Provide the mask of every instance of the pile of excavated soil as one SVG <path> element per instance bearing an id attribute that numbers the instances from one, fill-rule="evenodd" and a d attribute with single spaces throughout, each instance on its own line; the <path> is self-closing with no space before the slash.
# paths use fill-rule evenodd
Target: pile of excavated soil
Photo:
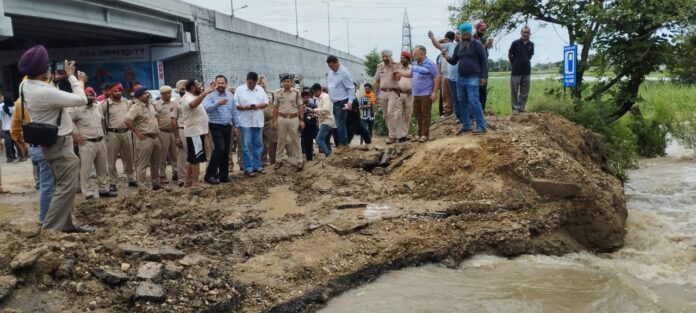
<path id="1" fill-rule="evenodd" d="M 199 191 L 179 190 L 153 194 L 147 197 L 126 196 L 113 200 L 80 204 L 75 214 L 81 222 L 98 227 L 94 235 L 42 233 L 34 237 L 24 226 L 0 224 L 0 308 L 29 312 L 39 308 L 57 311 L 140 312 L 293 312 L 314 311 L 339 293 L 369 281 L 389 270 L 435 262 L 455 266 L 465 258 L 482 251 L 511 256 L 527 253 L 559 254 L 581 251 L 607 252 L 619 248 L 623 243 L 626 214 L 623 190 L 620 182 L 603 171 L 605 160 L 595 135 L 553 114 L 519 116 L 518 120 L 490 118 L 492 132 L 479 138 L 473 135 L 453 136 L 458 126 L 450 120 L 432 126 L 433 141 L 398 145 L 387 148 L 356 149 L 307 165 L 301 174 L 288 167 L 253 179 L 239 179 L 231 184 Z"/>

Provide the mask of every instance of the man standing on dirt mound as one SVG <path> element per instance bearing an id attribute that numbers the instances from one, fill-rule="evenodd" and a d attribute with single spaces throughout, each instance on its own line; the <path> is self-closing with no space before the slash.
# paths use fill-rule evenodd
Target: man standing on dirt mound
<path id="1" fill-rule="evenodd" d="M 143 195 L 147 194 L 146 169 L 150 167 L 150 177 L 152 184 L 152 188 L 154 191 L 163 189 L 160 184 L 159 167 L 161 148 L 162 148 L 159 136 L 158 115 L 154 105 L 150 101 L 150 96 L 145 87 L 141 86 L 134 91 L 133 105 L 127 113 L 124 122 L 135 136 L 135 152 L 136 170 L 139 188 L 139 194 Z"/>
<path id="2" fill-rule="evenodd" d="M 269 99 L 264 89 L 257 84 L 259 80 L 259 74 L 250 71 L 247 75 L 247 83 L 238 87 L 234 97 L 239 113 L 239 117 L 242 141 L 243 157 L 242 159 L 244 171 L 244 175 L 248 177 L 255 177 L 257 173 L 262 174 L 266 173 L 261 162 L 261 155 L 264 149 L 263 142 L 264 116 L 263 110 L 268 107 Z"/>
<path id="3" fill-rule="evenodd" d="M 403 107 L 399 100 L 400 95 L 400 91 L 396 74 L 399 70 L 399 65 L 394 62 L 392 58 L 392 52 L 388 50 L 383 50 L 381 54 L 383 62 L 377 66 L 376 73 L 374 78 L 375 82 L 375 88 L 378 92 L 383 111 L 384 119 L 388 129 L 388 137 L 385 144 L 390 145 L 395 143 L 399 137 L 398 128 L 403 111 Z"/>
<path id="4" fill-rule="evenodd" d="M 304 105 L 299 91 L 292 88 L 293 80 L 289 74 L 282 77 L 282 89 L 278 91 L 274 94 L 273 109 L 273 128 L 277 130 L 277 135 L 278 139 L 275 169 L 279 169 L 283 164 L 285 156 L 287 155 L 287 163 L 294 167 L 297 171 L 301 171 L 303 167 L 302 155 L 300 151 L 300 142 L 299 129 L 305 127 L 303 119 Z"/>
<path id="5" fill-rule="evenodd" d="M 442 54 L 451 65 L 458 65 L 459 76 L 459 80 L 457 85 L 461 117 L 462 117 L 462 128 L 458 134 L 463 134 L 472 131 L 470 118 L 466 118 L 472 114 L 476 121 L 477 129 L 473 131 L 481 136 L 487 132 L 479 94 L 481 86 L 487 86 L 488 70 L 487 63 L 488 65 L 487 55 L 483 44 L 472 36 L 473 31 L 473 27 L 470 23 L 465 23 L 460 26 L 461 41 L 454 51 L 451 57 L 446 49 L 442 49 Z"/>
<path id="6" fill-rule="evenodd" d="M 130 187 L 137 187 L 137 183 L 134 176 L 133 155 L 133 146 L 131 133 L 123 122 L 126 114 L 130 106 L 129 101 L 122 97 L 123 87 L 119 82 L 111 87 L 110 98 L 103 102 L 101 106 L 102 113 L 105 118 L 107 130 L 106 139 L 108 154 L 108 170 L 110 181 L 110 191 L 117 192 L 118 172 L 116 166 L 117 159 L 120 155 Z"/>
<path id="7" fill-rule="evenodd" d="M 412 92 L 412 79 L 408 78 L 401 78 L 398 85 L 400 90 L 400 95 L 399 100 L 401 103 L 403 108 L 402 115 L 400 118 L 400 122 L 398 142 L 405 142 L 410 140 L 409 132 L 414 108 L 414 98 Z M 401 56 L 400 63 L 401 70 L 410 71 L 411 67 L 412 57 L 410 53 L 406 51 L 402 51 Z"/>
<path id="8" fill-rule="evenodd" d="M 427 51 L 424 46 L 418 45 L 414 50 L 414 57 L 416 62 L 413 63 L 411 70 L 400 70 L 400 76 L 407 78 L 412 78 L 412 90 L 414 98 L 414 113 L 418 122 L 417 138 L 413 139 L 422 142 L 427 142 L 429 139 L 429 132 L 432 116 L 432 105 L 437 97 L 440 79 L 439 72 L 435 63 L 427 58 Z"/>
<path id="9" fill-rule="evenodd" d="M 355 98 L 355 88 L 352 76 L 348 70 L 340 64 L 336 56 L 331 55 L 327 59 L 327 64 L 330 69 L 328 83 L 329 95 L 333 104 L 333 113 L 335 120 L 338 138 L 338 144 L 337 154 L 349 146 L 347 138 L 347 115 Z"/>

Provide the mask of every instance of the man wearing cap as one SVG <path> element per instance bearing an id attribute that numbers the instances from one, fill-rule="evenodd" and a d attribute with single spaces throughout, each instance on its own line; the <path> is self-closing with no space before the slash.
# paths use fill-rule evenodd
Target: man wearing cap
<path id="1" fill-rule="evenodd" d="M 75 192 L 78 187 L 79 160 L 73 151 L 73 141 L 70 135 L 73 129 L 70 117 L 66 108 L 83 106 L 88 103 L 82 86 L 75 76 L 75 61 L 65 61 L 65 71 L 72 89 L 72 93 L 61 91 L 44 82 L 48 79 L 49 65 L 48 51 L 42 46 L 35 46 L 26 51 L 21 57 L 18 63 L 19 72 L 23 75 L 28 75 L 29 79 L 20 85 L 20 95 L 24 98 L 25 108 L 33 122 L 50 124 L 58 126 L 57 141 L 52 146 L 41 146 L 42 151 L 54 174 L 55 182 L 55 188 L 54 195 L 42 227 L 47 230 L 63 232 L 90 232 L 94 229 L 77 226 L 72 213 L 75 207 Z"/>
<path id="2" fill-rule="evenodd" d="M 186 175 L 185 168 L 187 156 L 187 148 L 185 138 L 183 118 L 181 103 L 181 99 L 185 93 L 185 85 L 188 80 L 179 80 L 176 84 L 176 89 L 180 96 L 175 99 L 171 109 L 172 109 L 170 116 L 172 127 L 174 130 L 175 144 L 177 148 L 176 165 L 176 179 L 179 187 L 184 186 L 184 182 Z"/>
<path id="3" fill-rule="evenodd" d="M 176 169 L 177 159 L 177 147 L 174 132 L 179 131 L 172 127 L 171 113 L 174 107 L 174 103 L 171 101 L 172 95 L 172 87 L 165 85 L 159 88 L 161 98 L 153 104 L 157 113 L 159 132 L 159 138 L 161 146 L 160 152 L 159 171 L 160 183 L 165 184 L 169 183 L 166 173 L 167 160 L 169 160 L 172 165 L 172 180 L 176 180 L 178 177 Z"/>
<path id="4" fill-rule="evenodd" d="M 130 187 L 137 187 L 137 183 L 135 179 L 133 164 L 133 149 L 132 134 L 124 123 L 125 116 L 131 106 L 128 101 L 122 97 L 123 87 L 120 83 L 112 85 L 110 97 L 101 104 L 101 109 L 105 119 L 107 132 L 106 137 L 106 142 L 108 153 L 108 170 L 110 181 L 110 191 L 117 192 L 118 174 L 116 164 L 116 159 L 120 156 Z"/>
<path id="5" fill-rule="evenodd" d="M 154 106 L 150 102 L 150 96 L 145 87 L 141 86 L 133 92 L 134 96 L 133 100 L 134 104 L 128 111 L 124 120 L 125 125 L 132 131 L 135 136 L 135 149 L 136 173 L 138 181 L 139 193 L 144 195 L 147 191 L 147 179 L 146 170 L 149 165 L 150 169 L 150 177 L 152 184 L 152 189 L 156 191 L 162 189 L 159 177 L 159 168 L 161 144 L 159 138 L 158 116 Z"/>
<path id="6" fill-rule="evenodd" d="M 414 52 L 414 57 L 415 61 L 410 70 L 401 70 L 400 75 L 407 78 L 413 78 L 412 82 L 414 101 L 414 113 L 418 122 L 418 131 L 417 129 L 418 138 L 414 138 L 420 142 L 427 142 L 429 139 L 429 134 L 431 122 L 431 116 L 432 104 L 437 97 L 439 88 L 440 76 L 436 64 L 426 57 L 427 51 L 425 47 L 420 45 L 415 47 Z"/>
<path id="7" fill-rule="evenodd" d="M 86 200 L 94 200 L 98 197 L 117 197 L 116 193 L 108 189 L 107 174 L 107 149 L 104 137 L 105 136 L 104 129 L 103 118 L 100 107 L 95 105 L 96 93 L 91 87 L 86 87 L 85 92 L 88 101 L 86 106 L 73 109 L 70 113 L 72 120 L 74 124 L 73 137 L 78 145 L 80 160 L 80 181 L 82 194 L 86 197 Z M 91 178 L 91 174 L 94 167 L 96 171 L 96 178 L 97 182 L 96 187 Z"/>
<path id="8" fill-rule="evenodd" d="M 216 91 L 206 96 L 203 102 L 203 105 L 209 118 L 209 128 L 214 148 L 209 161 L 204 179 L 206 183 L 214 185 L 221 183 L 226 183 L 230 182 L 229 173 L 229 160 L 232 131 L 238 132 L 239 119 L 238 119 L 236 106 L 234 102 L 234 96 L 231 92 L 227 91 L 227 78 L 223 75 L 218 75 L 215 79 L 215 85 Z"/>
<path id="9" fill-rule="evenodd" d="M 347 139 L 347 127 L 346 123 L 347 115 L 347 110 L 349 110 L 356 96 L 355 89 L 352 76 L 345 66 L 341 65 L 336 56 L 331 55 L 327 59 L 327 64 L 330 69 L 328 80 L 328 89 L 331 100 L 334 105 L 334 115 L 338 140 L 337 145 L 338 145 L 337 154 L 350 145 Z"/>
<path id="10" fill-rule="evenodd" d="M 409 133 L 414 107 L 414 98 L 412 92 L 412 79 L 410 78 L 402 77 L 398 82 L 400 93 L 399 100 L 403 109 L 403 113 L 400 118 L 398 140 L 400 142 L 405 142 L 409 140 Z M 404 50 L 401 54 L 400 70 L 407 71 L 411 70 L 412 57 L 410 53 Z"/>
<path id="11" fill-rule="evenodd" d="M 479 41 L 483 44 L 486 52 L 487 59 L 489 55 L 489 49 L 492 47 L 493 41 L 486 36 L 487 25 L 484 21 L 480 21 L 475 25 L 476 33 L 474 38 Z M 485 111 L 487 99 L 488 90 L 487 85 L 480 86 L 479 95 L 480 100 L 483 112 L 485 116 Z"/>
<path id="12" fill-rule="evenodd" d="M 472 130 L 476 134 L 481 135 L 487 133 L 486 125 L 480 101 L 479 92 L 479 87 L 487 85 L 488 71 L 488 62 L 484 46 L 477 40 L 473 38 L 473 27 L 470 23 L 465 23 L 460 26 L 461 41 L 454 51 L 454 54 L 450 57 L 446 49 L 442 49 L 442 54 L 451 65 L 457 65 L 460 78 L 457 85 L 462 126 L 458 134 L 463 134 L 472 131 L 470 116 L 475 117 L 477 130 Z"/>
<path id="13" fill-rule="evenodd" d="M 282 166 L 284 157 L 287 153 L 287 162 L 298 170 L 302 170 L 303 164 L 302 155 L 300 151 L 300 138 L 298 129 L 305 127 L 302 115 L 304 111 L 304 105 L 299 91 L 292 88 L 293 80 L 290 75 L 283 75 L 281 84 L 283 88 L 275 93 L 273 105 L 273 127 L 278 131 L 278 140 L 276 161 L 275 168 L 278 169 Z M 289 138 L 290 143 L 286 144 Z"/>
<path id="14" fill-rule="evenodd" d="M 375 77 L 375 89 L 380 92 L 380 100 L 385 122 L 387 126 L 389 134 L 386 140 L 386 144 L 390 145 L 395 143 L 400 136 L 400 129 L 403 112 L 403 108 L 402 104 L 399 100 L 401 89 L 400 91 L 398 81 L 395 74 L 399 71 L 399 65 L 393 61 L 391 50 L 383 50 L 381 54 L 383 62 L 377 66 Z"/>

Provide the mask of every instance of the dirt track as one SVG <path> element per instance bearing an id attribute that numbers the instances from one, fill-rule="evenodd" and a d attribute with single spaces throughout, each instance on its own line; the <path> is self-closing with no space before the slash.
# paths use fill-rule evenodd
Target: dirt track
<path id="1" fill-rule="evenodd" d="M 602 171 L 605 160 L 594 135 L 552 114 L 522 116 L 515 122 L 500 117 L 489 120 L 493 131 L 483 137 L 453 135 L 457 127 L 451 120 L 435 125 L 430 143 L 399 145 L 389 149 L 355 150 L 310 164 L 298 175 L 285 166 L 279 172 L 201 191 L 175 190 L 144 198 L 129 194 L 113 201 L 81 204 L 76 213 L 78 219 L 100 229 L 92 235 L 69 235 L 45 233 L 26 239 L 27 231 L 16 225 L 0 224 L 0 276 L 17 277 L 16 288 L 0 307 L 28 311 L 37 306 L 72 311 L 97 310 L 103 312 L 135 311 L 140 312 L 260 312 L 293 312 L 314 311 L 334 295 L 368 281 L 389 270 L 435 262 L 454 266 L 467 256 L 484 251 L 510 256 L 526 253 L 561 254 L 585 249 L 597 252 L 613 251 L 623 244 L 626 211 L 621 182 Z M 135 291 L 145 280 L 162 287 L 162 297 Z M 37 248 L 34 262 L 13 271 L 12 266 L 27 255 L 16 255 Z M 151 278 L 137 278 L 139 268 L 147 263 L 159 269 Z"/>

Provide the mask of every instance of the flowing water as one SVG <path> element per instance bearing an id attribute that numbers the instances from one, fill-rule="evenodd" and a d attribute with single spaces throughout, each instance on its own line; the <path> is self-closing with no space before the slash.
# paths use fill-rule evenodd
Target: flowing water
<path id="1" fill-rule="evenodd" d="M 373 283 L 347 292 L 331 301 L 323 312 L 516 312 L 696 312 L 696 154 L 675 145 L 670 145 L 667 157 L 642 161 L 640 169 L 631 172 L 625 190 L 628 200 L 628 232 L 624 248 L 614 254 L 598 255 L 579 253 L 561 257 L 541 256 L 523 256 L 513 259 L 490 256 L 477 256 L 461 264 L 457 270 L 431 265 L 388 273 Z"/>

